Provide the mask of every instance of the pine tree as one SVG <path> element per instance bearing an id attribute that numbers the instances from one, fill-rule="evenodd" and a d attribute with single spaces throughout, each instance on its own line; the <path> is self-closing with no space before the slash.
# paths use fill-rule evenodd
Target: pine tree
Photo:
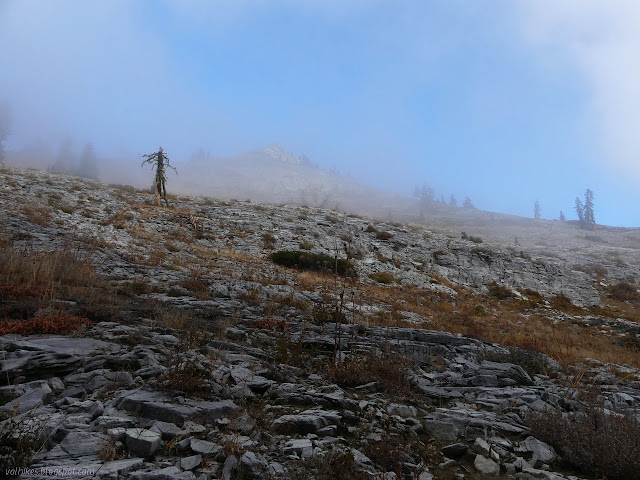
<path id="1" fill-rule="evenodd" d="M 594 195 L 591 189 L 587 189 L 585 193 L 584 212 L 584 222 L 588 228 L 592 228 L 595 226 L 594 205 Z"/>
<path id="2" fill-rule="evenodd" d="M 565 222 L 566 220 L 566 218 L 562 210 L 560 212 L 559 219 L 561 222 Z"/>
<path id="3" fill-rule="evenodd" d="M 538 200 L 536 200 L 534 204 L 534 219 L 540 219 L 541 217 L 541 210 L 540 205 Z"/>
<path id="4" fill-rule="evenodd" d="M 75 160 L 75 155 L 73 151 L 73 142 L 70 137 L 66 137 L 62 142 L 54 164 L 47 170 L 52 173 L 70 173 L 74 170 Z"/>
<path id="5" fill-rule="evenodd" d="M 575 203 L 575 210 L 578 217 L 578 220 L 581 228 L 584 228 L 585 224 L 584 206 L 581 200 L 577 197 L 576 196 Z"/>
<path id="6" fill-rule="evenodd" d="M 416 186 L 414 189 L 414 196 L 419 199 L 423 207 L 427 207 L 431 205 L 434 201 L 435 197 L 435 192 L 433 188 L 429 186 L 425 181 L 422 186 Z"/>
<path id="7" fill-rule="evenodd" d="M 11 115 L 8 103 L 6 101 L 0 103 L 0 165 L 4 165 L 5 161 L 5 150 L 4 143 L 9 135 L 11 131 Z"/>
<path id="8" fill-rule="evenodd" d="M 470 198 L 468 196 L 464 198 L 463 204 L 463 208 L 470 209 L 475 209 L 475 207 L 472 202 Z"/>
<path id="9" fill-rule="evenodd" d="M 98 172 L 96 154 L 93 146 L 91 143 L 87 143 L 83 149 L 80 159 L 80 163 L 77 172 L 78 175 L 85 178 L 96 179 L 98 178 Z"/>
<path id="10" fill-rule="evenodd" d="M 165 167 L 172 168 L 177 175 L 177 172 L 175 168 L 169 164 L 169 158 L 163 151 L 162 147 L 159 147 L 159 151 L 151 154 L 142 155 L 147 159 L 142 162 L 142 167 L 146 163 L 151 164 L 153 169 L 156 170 L 154 184 L 156 202 L 157 206 L 161 206 L 161 197 L 165 202 L 165 206 L 169 206 L 166 194 L 166 182 Z"/>
<path id="11" fill-rule="evenodd" d="M 457 205 L 457 201 L 454 195 L 452 194 L 451 193 L 449 200 L 449 205 L 453 207 L 456 207 Z"/>

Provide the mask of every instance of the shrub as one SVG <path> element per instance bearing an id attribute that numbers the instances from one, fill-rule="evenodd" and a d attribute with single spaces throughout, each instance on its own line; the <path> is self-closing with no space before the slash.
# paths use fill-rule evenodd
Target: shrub
<path id="1" fill-rule="evenodd" d="M 384 272 L 380 272 L 378 273 L 374 273 L 369 275 L 370 278 L 375 281 L 382 284 L 399 283 L 399 282 L 396 277 L 391 274 Z"/>
<path id="2" fill-rule="evenodd" d="M 604 277 L 608 272 L 608 270 L 603 265 L 599 264 L 589 264 L 588 267 L 588 272 L 586 273 L 590 273 L 597 276 Z"/>
<path id="3" fill-rule="evenodd" d="M 81 330 L 83 325 L 87 326 L 91 326 L 91 322 L 86 318 L 78 317 L 67 315 L 55 315 L 45 317 L 35 318 L 27 320 L 7 321 L 7 320 L 0 322 L 0 335 L 12 334 L 29 335 L 42 333 L 51 334 L 63 334 Z"/>
<path id="4" fill-rule="evenodd" d="M 386 472 L 394 472 L 397 478 L 404 478 L 404 469 L 406 464 L 428 463 L 432 463 L 438 459 L 437 451 L 434 444 L 426 445 L 410 438 L 405 434 L 392 434 L 387 430 L 383 432 L 380 441 L 368 440 L 362 449 L 362 453 L 372 460 L 382 470 Z M 418 469 L 411 478 L 416 478 L 420 471 Z"/>
<path id="5" fill-rule="evenodd" d="M 268 250 L 272 250 L 275 248 L 276 238 L 273 234 L 272 232 L 266 232 L 261 235 L 262 243 L 264 248 Z"/>
<path id="6" fill-rule="evenodd" d="M 630 416 L 608 413 L 594 402 L 589 402 L 584 411 L 567 415 L 556 409 L 548 409 L 538 412 L 529 411 L 525 419 L 535 436 L 555 447 L 568 463 L 588 474 L 593 474 L 612 480 L 617 479 L 636 480 L 640 479 L 640 421 Z"/>
<path id="7" fill-rule="evenodd" d="M 198 392 L 205 390 L 205 382 L 210 376 L 207 366 L 201 364 L 196 360 L 192 358 L 182 358 L 179 354 L 175 354 L 171 360 L 168 368 L 159 378 L 160 385 L 164 388 L 170 390 L 175 390 L 183 392 Z"/>
<path id="8" fill-rule="evenodd" d="M 376 238 L 382 240 L 386 240 L 390 239 L 394 237 L 394 234 L 390 232 L 384 231 L 378 231 L 376 234 Z"/>
<path id="9" fill-rule="evenodd" d="M 377 229 L 371 225 L 368 225 L 366 229 L 365 228 L 365 232 L 372 233 L 377 232 Z"/>
<path id="10" fill-rule="evenodd" d="M 184 288 L 195 294 L 199 298 L 208 298 L 209 294 L 209 285 L 208 281 L 203 278 L 203 271 L 196 269 L 190 269 L 190 276 L 182 280 L 179 285 Z"/>
<path id="11" fill-rule="evenodd" d="M 291 325 L 283 319 L 278 319 L 270 317 L 271 318 L 263 318 L 256 321 L 248 325 L 251 328 L 266 329 L 276 331 L 283 331 L 291 328 Z"/>
<path id="12" fill-rule="evenodd" d="M 328 379 L 342 387 L 353 387 L 377 381 L 379 390 L 391 394 L 407 394 L 411 390 L 407 375 L 407 371 L 410 365 L 409 359 L 392 353 L 377 355 L 371 351 L 362 356 L 353 356 L 344 362 L 330 365 L 326 372 Z"/>
<path id="13" fill-rule="evenodd" d="M 609 287 L 609 296 L 614 299 L 622 301 L 630 301 L 639 299 L 640 295 L 635 287 L 629 283 L 623 281 Z"/>
<path id="14" fill-rule="evenodd" d="M 291 480 L 309 480 L 309 471 L 313 471 L 313 477 L 317 480 L 363 480 L 371 477 L 367 473 L 360 470 L 355 462 L 353 454 L 349 451 L 333 450 L 320 455 L 315 455 L 300 468 L 290 471 L 290 475 Z"/>
<path id="15" fill-rule="evenodd" d="M 346 315 L 338 308 L 334 305 L 326 303 L 316 303 L 312 309 L 312 318 L 315 323 L 323 324 L 324 323 L 347 323 Z"/>
<path id="16" fill-rule="evenodd" d="M 323 254 L 298 251 L 283 250 L 273 253 L 271 257 L 272 261 L 276 264 L 291 268 L 295 268 L 300 270 L 323 271 L 336 272 L 341 275 L 354 277 L 358 276 L 357 275 L 353 266 L 347 259 L 336 259 L 330 256 Z"/>
<path id="17" fill-rule="evenodd" d="M 304 250 L 308 251 L 313 249 L 314 245 L 314 244 L 309 242 L 303 241 L 302 240 L 299 244 L 299 248 L 302 250 Z"/>
<path id="18" fill-rule="evenodd" d="M 43 434 L 42 422 L 34 421 L 29 415 L 18 415 L 16 408 L 6 413 L 0 413 L 0 471 L 4 474 L 8 476 L 11 469 L 22 468 L 28 467 L 32 462 L 34 455 L 43 447 L 46 440 Z"/>
<path id="19" fill-rule="evenodd" d="M 487 287 L 489 291 L 490 295 L 498 299 L 505 299 L 509 298 L 513 296 L 511 290 L 504 286 L 497 284 L 495 281 Z"/>
<path id="20" fill-rule="evenodd" d="M 476 243 L 483 243 L 483 239 L 479 237 L 473 236 L 468 235 L 467 233 L 463 231 L 461 234 L 461 237 L 463 240 L 467 240 Z"/>
<path id="21" fill-rule="evenodd" d="M 544 355 L 534 350 L 526 349 L 510 346 L 507 353 L 495 352 L 484 352 L 478 356 L 478 360 L 486 360 L 498 363 L 511 363 L 519 366 L 531 376 L 541 374 L 546 374 L 548 369 L 548 362 Z"/>
<path id="22" fill-rule="evenodd" d="M 550 302 L 553 308 L 560 310 L 574 310 L 577 308 L 565 294 L 561 294 L 550 298 Z"/>

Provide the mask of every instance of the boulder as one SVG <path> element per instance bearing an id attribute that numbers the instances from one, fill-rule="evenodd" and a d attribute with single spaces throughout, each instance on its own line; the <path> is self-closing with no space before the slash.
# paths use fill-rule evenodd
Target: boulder
<path id="1" fill-rule="evenodd" d="M 336 411 L 328 411 L 317 409 L 307 410 L 299 414 L 285 415 L 278 418 L 273 421 L 270 428 L 274 431 L 283 434 L 303 434 L 314 433 L 323 428 L 329 425 L 338 425 L 340 421 L 341 417 Z"/>
<path id="2" fill-rule="evenodd" d="M 139 428 L 132 428 L 124 430 L 125 438 L 127 447 L 132 453 L 140 457 L 148 458 L 152 456 L 158 448 L 162 442 L 160 433 L 150 430 Z"/>
<path id="3" fill-rule="evenodd" d="M 485 475 L 498 475 L 500 472 L 500 466 L 494 461 L 479 454 L 477 454 L 474 462 L 474 466 L 477 471 Z"/>

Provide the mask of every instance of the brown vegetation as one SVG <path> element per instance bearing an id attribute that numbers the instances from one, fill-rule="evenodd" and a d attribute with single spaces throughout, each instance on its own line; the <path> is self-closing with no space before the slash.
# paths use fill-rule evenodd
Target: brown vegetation
<path id="1" fill-rule="evenodd" d="M 586 473 L 613 480 L 640 480 L 640 422 L 631 416 L 614 414 L 606 411 L 594 401 L 588 401 L 583 412 L 572 413 L 568 416 L 559 410 L 549 409 L 538 412 L 530 411 L 526 419 L 535 436 L 555 447 L 565 460 L 574 467 Z"/>
<path id="2" fill-rule="evenodd" d="M 428 328 L 474 336 L 483 340 L 545 353 L 564 365 L 574 364 L 585 358 L 594 358 L 604 362 L 633 365 L 640 368 L 640 356 L 634 346 L 619 345 L 617 339 L 606 336 L 597 330 L 570 321 L 556 322 L 557 310 L 566 311 L 572 314 L 590 315 L 603 309 L 583 309 L 572 304 L 563 296 L 552 299 L 553 310 L 536 306 L 536 302 L 514 298 L 499 299 L 492 296 L 477 295 L 461 290 L 455 298 L 443 293 L 437 293 L 415 287 L 384 286 L 368 285 L 363 287 L 363 302 L 387 305 L 391 311 L 406 311 L 415 313 L 433 322 Z M 392 315 L 385 318 L 385 325 L 409 326 L 400 319 Z M 480 304 L 482 309 L 475 308 Z"/>
<path id="3" fill-rule="evenodd" d="M 53 315 L 51 316 L 34 318 L 27 320 L 19 320 L 9 321 L 7 320 L 0 322 L 0 335 L 12 334 L 29 335 L 41 333 L 50 334 L 64 334 L 80 330 L 83 325 L 90 326 L 91 322 L 86 318 L 78 317 L 67 315 Z"/>
<path id="4" fill-rule="evenodd" d="M 325 372 L 327 379 L 343 387 L 354 387 L 373 382 L 377 383 L 378 389 L 386 393 L 396 395 L 409 394 L 410 386 L 407 376 L 407 367 L 411 364 L 406 358 L 393 353 L 379 354 L 370 351 L 363 355 L 355 355 L 342 362 L 329 365 Z"/>

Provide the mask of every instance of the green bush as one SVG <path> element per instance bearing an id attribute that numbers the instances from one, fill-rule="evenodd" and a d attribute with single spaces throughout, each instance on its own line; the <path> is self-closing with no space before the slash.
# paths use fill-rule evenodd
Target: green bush
<path id="1" fill-rule="evenodd" d="M 336 272 L 341 275 L 345 276 L 356 277 L 357 275 L 353 266 L 347 259 L 336 259 L 328 255 L 303 251 L 284 250 L 273 253 L 271 257 L 272 261 L 276 264 L 291 268 L 295 268 L 300 270 L 323 271 Z"/>

